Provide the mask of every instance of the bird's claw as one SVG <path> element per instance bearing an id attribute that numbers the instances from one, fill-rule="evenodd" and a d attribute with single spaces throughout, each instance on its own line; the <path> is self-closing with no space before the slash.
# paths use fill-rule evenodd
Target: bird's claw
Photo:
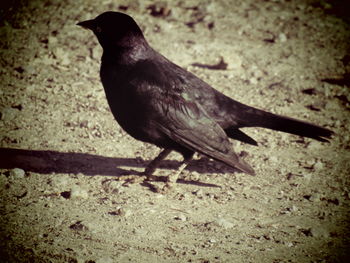
<path id="1" fill-rule="evenodd" d="M 143 185 L 146 186 L 152 191 L 156 193 L 165 194 L 172 190 L 174 188 L 174 184 L 168 182 L 164 184 L 162 183 L 161 185 L 156 183 L 151 183 L 147 181 L 145 181 L 144 180 Z"/>

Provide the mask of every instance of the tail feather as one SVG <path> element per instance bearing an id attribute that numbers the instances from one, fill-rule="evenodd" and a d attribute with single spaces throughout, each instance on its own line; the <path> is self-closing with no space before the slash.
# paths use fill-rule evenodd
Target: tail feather
<path id="1" fill-rule="evenodd" d="M 285 132 L 297 135 L 314 139 L 323 142 L 328 142 L 328 141 L 334 133 L 334 132 L 330 130 L 308 122 L 299 120 L 292 118 L 274 114 L 260 110 L 256 109 L 251 109 L 246 113 L 250 116 L 245 116 L 248 121 L 248 126 L 253 127 L 259 127 L 268 128 L 274 130 Z"/>

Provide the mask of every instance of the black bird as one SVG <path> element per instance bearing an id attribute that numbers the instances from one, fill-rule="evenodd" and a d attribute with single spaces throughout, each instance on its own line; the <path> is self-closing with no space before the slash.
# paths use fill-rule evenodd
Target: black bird
<path id="1" fill-rule="evenodd" d="M 151 175 L 156 168 L 158 162 L 163 159 L 173 150 L 182 154 L 185 161 L 174 177 L 175 182 L 178 175 L 191 159 L 195 152 L 208 156 L 248 174 L 254 175 L 254 169 L 238 156 L 233 149 L 228 137 L 253 145 L 258 145 L 255 140 L 238 129 L 244 127 L 262 127 L 307 137 L 324 142 L 333 135 L 332 131 L 310 123 L 274 114 L 242 104 L 224 95 L 191 73 L 173 63 L 150 47 L 145 39 L 141 30 L 131 16 L 119 12 L 105 12 L 93 19 L 78 23 L 78 25 L 93 31 L 102 47 L 103 51 L 100 75 L 110 108 L 116 120 L 125 131 L 136 139 L 153 144 L 164 149 L 155 160 L 150 163 L 145 171 L 145 175 Z"/>

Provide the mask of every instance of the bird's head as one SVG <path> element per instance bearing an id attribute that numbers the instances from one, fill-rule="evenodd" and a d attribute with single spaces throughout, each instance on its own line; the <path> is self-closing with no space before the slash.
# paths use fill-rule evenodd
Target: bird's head
<path id="1" fill-rule="evenodd" d="M 108 11 L 99 15 L 94 19 L 83 21 L 76 24 L 84 28 L 92 30 L 97 37 L 101 45 L 105 49 L 120 47 L 126 47 L 126 48 L 135 46 L 139 44 L 139 42 L 144 40 L 144 38 L 141 30 L 132 17 L 123 13 L 117 12 Z"/>

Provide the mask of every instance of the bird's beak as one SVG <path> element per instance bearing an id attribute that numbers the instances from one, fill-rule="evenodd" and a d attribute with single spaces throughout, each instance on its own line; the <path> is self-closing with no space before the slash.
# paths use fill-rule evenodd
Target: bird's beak
<path id="1" fill-rule="evenodd" d="M 94 30 L 96 26 L 95 20 L 93 18 L 92 20 L 88 20 L 77 23 L 77 25 L 82 27 L 86 29 Z"/>

